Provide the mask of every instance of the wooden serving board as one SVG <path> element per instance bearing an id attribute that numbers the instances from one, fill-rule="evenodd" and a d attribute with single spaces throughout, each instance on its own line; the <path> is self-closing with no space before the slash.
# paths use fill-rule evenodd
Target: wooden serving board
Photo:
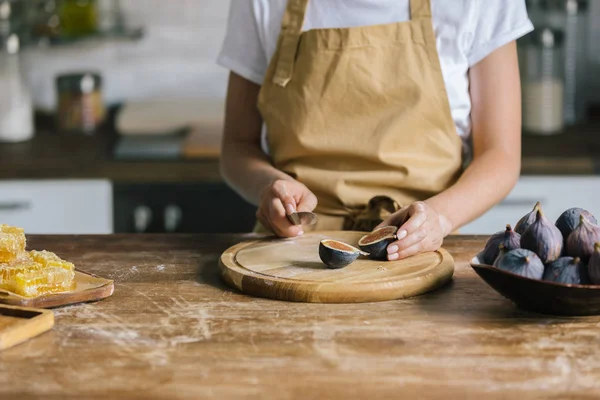
<path id="1" fill-rule="evenodd" d="M 5 290 L 0 289 L 0 303 L 8 304 L 25 307 L 44 308 L 50 308 L 72 304 L 95 301 L 111 296 L 114 291 L 114 282 L 80 270 L 75 269 L 75 289 L 71 291 L 49 294 L 33 298 L 27 298 Z"/>
<path id="2" fill-rule="evenodd" d="M 0 305 L 0 351 L 12 347 L 38 335 L 51 329 L 54 324 L 54 316 L 52 312 L 47 310 L 32 309 L 14 306 Z"/>
<path id="3" fill-rule="evenodd" d="M 454 262 L 450 254 L 443 248 L 436 252 L 424 253 L 401 261 L 373 261 L 362 257 L 345 268 L 335 270 L 327 268 L 321 261 L 318 254 L 318 247 L 321 239 L 336 239 L 355 246 L 364 233 L 332 231 L 306 234 L 299 238 L 285 239 L 270 238 L 240 243 L 223 252 L 220 261 L 221 276 L 229 285 L 245 293 L 256 296 L 289 301 L 323 303 L 351 303 L 385 301 L 419 295 L 438 288 L 450 280 L 454 271 Z"/>

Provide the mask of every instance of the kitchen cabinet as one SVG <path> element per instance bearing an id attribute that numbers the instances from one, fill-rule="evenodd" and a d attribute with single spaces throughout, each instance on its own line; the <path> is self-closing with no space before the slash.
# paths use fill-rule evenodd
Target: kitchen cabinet
<path id="1" fill-rule="evenodd" d="M 28 234 L 108 234 L 113 232 L 112 184 L 106 180 L 21 180 L 19 181 L 0 181 L 0 223 L 23 227 Z"/>
<path id="2" fill-rule="evenodd" d="M 585 208 L 595 215 L 600 217 L 600 177 L 589 176 L 523 176 L 507 198 L 477 220 L 460 229 L 460 233 L 467 234 L 491 234 L 503 229 L 509 223 L 514 226 L 521 217 L 532 209 L 536 202 L 540 200 L 545 214 L 551 221 L 555 221 L 564 210 L 573 207 Z"/>
<path id="3" fill-rule="evenodd" d="M 255 221 L 255 214 L 256 208 L 243 200 L 224 183 L 199 183 L 195 184 L 114 184 L 115 233 L 235 233 L 252 231 Z"/>

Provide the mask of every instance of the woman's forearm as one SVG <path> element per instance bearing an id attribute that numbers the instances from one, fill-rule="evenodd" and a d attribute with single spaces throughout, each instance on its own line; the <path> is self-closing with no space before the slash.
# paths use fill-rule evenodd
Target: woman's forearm
<path id="1" fill-rule="evenodd" d="M 220 164 L 221 174 L 229 185 L 241 196 L 249 202 L 255 205 L 259 204 L 261 190 L 278 179 L 292 179 L 288 176 L 273 167 L 269 158 L 261 149 L 261 129 L 263 121 L 256 106 L 260 90 L 260 86 L 232 72 L 230 76 L 228 88 L 224 134 L 222 142 Z"/>
<path id="2" fill-rule="evenodd" d="M 447 190 L 425 201 L 447 220 L 448 233 L 470 222 L 483 214 L 508 195 L 516 183 L 520 173 L 520 158 L 501 149 L 490 149 L 474 159 L 457 182 Z"/>
<path id="3" fill-rule="evenodd" d="M 229 185 L 242 197 L 252 204 L 259 205 L 261 190 L 268 186 L 276 180 L 281 179 L 293 179 L 289 176 L 273 167 L 269 159 L 264 153 L 261 148 L 253 143 L 235 142 L 229 142 L 223 146 L 221 157 L 221 174 Z"/>

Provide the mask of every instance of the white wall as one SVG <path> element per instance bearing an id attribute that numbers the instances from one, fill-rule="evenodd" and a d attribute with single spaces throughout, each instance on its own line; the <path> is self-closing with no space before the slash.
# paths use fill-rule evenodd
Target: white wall
<path id="1" fill-rule="evenodd" d="M 105 79 L 105 99 L 110 102 L 126 99 L 135 99 L 153 97 L 195 97 L 223 99 L 225 95 L 227 72 L 215 63 L 225 32 L 230 0 L 169 0 L 167 8 L 165 0 L 121 0 L 127 18 L 134 24 L 142 24 L 147 32 L 141 41 L 131 42 L 127 41 L 91 42 L 74 46 L 29 49 L 24 52 L 23 62 L 27 78 L 31 84 L 38 108 L 52 110 L 55 104 L 54 78 L 57 73 L 84 69 L 99 70 Z"/>

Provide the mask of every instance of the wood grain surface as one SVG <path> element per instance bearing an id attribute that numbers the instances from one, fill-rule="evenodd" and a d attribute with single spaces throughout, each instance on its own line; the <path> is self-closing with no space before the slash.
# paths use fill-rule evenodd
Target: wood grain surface
<path id="1" fill-rule="evenodd" d="M 318 252 L 320 241 L 326 239 L 338 240 L 356 247 L 364 232 L 328 232 L 308 233 L 299 238 L 254 240 L 241 243 L 231 247 L 220 257 L 220 266 L 224 280 L 231 286 L 245 293 L 261 297 L 290 301 L 322 303 L 357 303 L 393 300 L 422 294 L 436 289 L 445 284 L 451 279 L 454 269 L 454 263 L 451 256 L 444 250 L 422 254 L 403 260 L 391 262 L 375 261 L 362 257 L 342 269 L 328 269 L 320 259 Z"/>
<path id="2" fill-rule="evenodd" d="M 103 301 L 54 309 L 56 323 L 52 331 L 0 353 L 0 399 L 9 399 L 223 399 L 378 399 L 421 398 L 454 399 L 511 398 L 596 399 L 600 393 L 600 317 L 556 318 L 521 311 L 489 287 L 474 272 L 467 263 L 484 244 L 484 237 L 449 237 L 443 245 L 455 258 L 456 270 L 451 284 L 431 293 L 408 299 L 377 303 L 349 304 L 294 303 L 250 297 L 227 287 L 219 277 L 218 260 L 222 251 L 253 236 L 186 235 L 118 236 L 32 236 L 27 239 L 33 248 L 47 248 L 98 275 L 115 280 L 115 294 Z"/>
<path id="3" fill-rule="evenodd" d="M 52 311 L 34 309 L 15 306 L 4 305 L 0 305 L 0 351 L 16 346 L 51 329 L 54 324 L 54 318 Z"/>

